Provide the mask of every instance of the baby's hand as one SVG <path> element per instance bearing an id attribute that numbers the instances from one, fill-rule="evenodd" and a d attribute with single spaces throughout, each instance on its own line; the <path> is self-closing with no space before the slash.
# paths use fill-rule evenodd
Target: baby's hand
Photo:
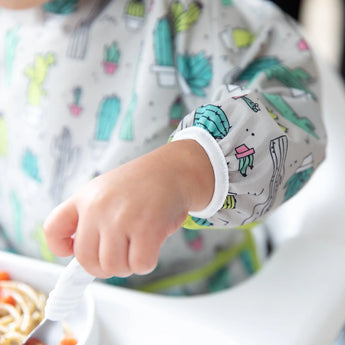
<path id="1" fill-rule="evenodd" d="M 184 140 L 168 144 L 152 152 L 134 160 L 92 180 L 66 201 L 53 210 L 46 221 L 44 226 L 47 243 L 53 253 L 59 256 L 75 255 L 79 262 L 90 274 L 102 278 L 113 276 L 124 277 L 133 274 L 145 274 L 150 272 L 156 267 L 161 246 L 168 236 L 175 232 L 181 225 L 185 219 L 189 210 L 197 211 L 205 207 L 211 199 L 213 192 L 214 180 L 212 167 L 206 154 L 199 144 L 191 140 Z"/>

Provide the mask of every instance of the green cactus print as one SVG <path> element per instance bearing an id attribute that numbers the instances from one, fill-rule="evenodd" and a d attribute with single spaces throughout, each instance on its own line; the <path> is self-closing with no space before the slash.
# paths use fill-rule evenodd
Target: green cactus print
<path id="1" fill-rule="evenodd" d="M 40 106 L 42 97 L 46 95 L 45 91 L 43 89 L 43 84 L 47 76 L 48 68 L 55 63 L 55 56 L 52 54 L 47 54 L 44 56 L 39 54 L 36 58 L 33 66 L 27 67 L 25 71 L 25 75 L 29 78 L 28 95 L 28 103 L 33 106 Z"/>
<path id="2" fill-rule="evenodd" d="M 228 121 L 228 118 L 220 107 L 210 104 L 199 107 L 196 109 L 194 117 L 193 126 L 199 127 L 204 129 L 208 131 L 215 139 L 221 139 L 225 137 L 229 132 L 231 127 Z"/>
<path id="3" fill-rule="evenodd" d="M 11 84 L 13 70 L 14 62 L 17 51 L 17 47 L 19 42 L 19 38 L 18 34 L 19 30 L 19 26 L 17 26 L 10 30 L 6 33 L 5 42 L 5 63 L 6 77 L 6 81 L 7 85 Z"/>
<path id="4" fill-rule="evenodd" d="M 106 74 L 114 74 L 118 67 L 119 60 L 121 55 L 120 51 L 116 42 L 114 42 L 110 45 L 105 45 L 104 48 L 103 66 Z"/>
<path id="5" fill-rule="evenodd" d="M 253 163 L 254 159 L 253 155 L 251 155 L 244 157 L 239 160 L 239 170 L 242 176 L 246 177 L 247 175 L 247 171 L 248 167 L 252 169 L 253 167 Z"/>
<path id="6" fill-rule="evenodd" d="M 246 270 L 248 274 L 252 275 L 253 274 L 257 271 L 256 263 L 254 259 L 253 261 L 253 254 L 250 250 L 246 249 L 247 250 L 243 250 L 240 254 L 240 258 L 242 263 Z"/>
<path id="7" fill-rule="evenodd" d="M 280 64 L 279 60 L 275 58 L 271 57 L 264 57 L 262 58 L 258 58 L 248 65 L 246 69 L 242 71 L 242 73 L 238 76 L 238 80 L 243 81 L 248 81 L 248 84 L 252 83 L 259 74 L 263 71 L 272 67 Z"/>
<path id="8" fill-rule="evenodd" d="M 97 118 L 96 129 L 94 139 L 97 141 L 101 141 L 105 142 L 109 141 L 114 128 L 118 119 L 120 111 L 120 101 L 118 97 L 114 96 L 110 96 L 105 98 L 102 102 L 98 111 Z"/>
<path id="9" fill-rule="evenodd" d="M 301 90 L 309 94 L 316 100 L 316 97 L 308 88 L 305 84 L 310 81 L 310 77 L 306 71 L 300 68 L 292 70 L 282 65 L 275 65 L 270 68 L 265 70 L 265 73 L 268 79 L 275 79 L 277 80 L 287 87 L 296 89 Z"/>
<path id="10" fill-rule="evenodd" d="M 262 94 L 270 103 L 273 106 L 279 111 L 281 115 L 289 121 L 302 129 L 309 134 L 318 139 L 318 137 L 315 132 L 315 127 L 313 123 L 309 119 L 305 117 L 299 117 L 295 112 L 285 101 L 280 95 L 276 95 L 267 93 Z"/>
<path id="11" fill-rule="evenodd" d="M 187 244 L 193 251 L 199 251 L 203 249 L 203 238 L 200 232 L 198 231 L 182 228 L 182 233 Z"/>
<path id="12" fill-rule="evenodd" d="M 235 209 L 237 201 L 234 194 L 228 194 L 223 204 L 222 209 Z"/>
<path id="13" fill-rule="evenodd" d="M 79 116 L 82 111 L 83 108 L 82 107 L 80 104 L 80 102 L 82 94 L 82 88 L 78 86 L 72 90 L 73 96 L 73 103 L 69 105 L 70 113 L 74 116 Z"/>
<path id="14" fill-rule="evenodd" d="M 175 32 L 179 32 L 186 31 L 190 28 L 190 26 L 197 22 L 200 16 L 202 9 L 202 4 L 198 1 L 193 1 L 185 11 L 182 4 L 180 1 L 174 1 L 171 6 L 170 11 L 173 19 Z"/>
<path id="15" fill-rule="evenodd" d="M 21 166 L 24 173 L 32 179 L 40 183 L 42 182 L 42 180 L 40 176 L 38 165 L 38 159 L 36 155 L 32 153 L 29 149 L 26 149 L 22 157 Z"/>
<path id="16" fill-rule="evenodd" d="M 145 15 L 145 5 L 143 1 L 141 0 L 131 0 L 129 1 L 128 1 L 125 12 L 126 12 L 126 14 L 131 16 L 143 18 Z"/>
<path id="17" fill-rule="evenodd" d="M 178 71 L 181 75 L 193 94 L 201 97 L 205 97 L 206 95 L 203 89 L 207 87 L 210 83 L 213 75 L 211 62 L 210 58 L 205 56 L 203 52 L 201 52 L 195 55 L 178 55 L 177 60 L 177 67 Z"/>
<path id="18" fill-rule="evenodd" d="M 182 226 L 183 228 L 193 230 L 206 229 L 213 225 L 213 224 L 206 219 L 195 217 L 193 217 L 189 215 L 187 215 L 187 217 Z"/>
<path id="19" fill-rule="evenodd" d="M 233 4 L 233 0 L 221 0 L 221 4 L 224 6 L 232 6 Z"/>
<path id="20" fill-rule="evenodd" d="M 230 271 L 227 267 L 223 267 L 209 278 L 207 282 L 208 286 L 208 291 L 211 293 L 223 290 L 230 287 L 231 285 L 231 278 Z"/>
<path id="21" fill-rule="evenodd" d="M 73 12 L 77 9 L 78 1 L 79 0 L 52 0 L 42 5 L 43 9 L 47 12 L 55 13 L 56 14 L 69 14 Z"/>
<path id="22" fill-rule="evenodd" d="M 81 94 L 82 96 L 82 91 L 81 87 L 75 87 L 73 90 L 73 100 L 74 100 L 73 104 L 79 105 L 80 104 Z"/>
<path id="23" fill-rule="evenodd" d="M 253 112 L 259 112 L 260 110 L 259 104 L 255 102 L 254 102 L 249 98 L 245 96 L 247 95 L 242 95 L 244 96 L 233 97 L 233 99 L 242 99 L 248 106 Z"/>
<path id="24" fill-rule="evenodd" d="M 284 133 L 287 133 L 288 132 L 288 128 L 281 124 L 278 119 L 278 115 L 275 114 L 272 110 L 273 109 L 267 108 L 266 109 L 272 118 L 276 121 L 277 121 L 278 126 L 279 126 Z"/>
<path id="25" fill-rule="evenodd" d="M 295 174 L 290 177 L 284 186 L 286 189 L 284 197 L 284 201 L 288 200 L 289 199 L 295 195 L 306 183 L 310 178 L 314 171 L 314 169 L 312 165 L 312 157 L 313 156 L 309 155 L 304 160 L 299 168 L 297 169 Z"/>
<path id="26" fill-rule="evenodd" d="M 247 29 L 246 29 L 237 28 L 232 30 L 232 35 L 234 43 L 237 49 L 238 48 L 246 48 L 250 46 L 255 40 L 255 36 L 252 32 Z"/>
<path id="27" fill-rule="evenodd" d="M 173 49 L 172 36 L 168 20 L 165 16 L 158 21 L 154 30 L 154 48 L 156 61 L 157 65 L 162 66 L 173 66 L 174 64 Z"/>
<path id="28" fill-rule="evenodd" d="M 235 148 L 236 153 L 235 156 L 239 161 L 239 169 L 238 169 L 242 176 L 245 177 L 247 176 L 247 170 L 248 168 L 253 169 L 254 165 L 254 156 L 255 152 L 254 148 L 250 148 L 250 149 L 244 144 L 241 145 Z"/>
<path id="29" fill-rule="evenodd" d="M 104 61 L 106 61 L 112 63 L 118 63 L 120 58 L 120 52 L 118 46 L 116 42 L 114 42 L 110 45 L 105 45 L 104 48 Z"/>
<path id="30" fill-rule="evenodd" d="M 113 276 L 113 277 L 106 279 L 105 282 L 106 283 L 110 285 L 117 286 L 126 286 L 128 281 L 128 278 L 125 278 Z"/>

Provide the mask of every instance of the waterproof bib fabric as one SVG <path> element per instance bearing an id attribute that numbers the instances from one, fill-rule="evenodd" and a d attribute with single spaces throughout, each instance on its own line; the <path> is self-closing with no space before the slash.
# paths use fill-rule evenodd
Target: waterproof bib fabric
<path id="1" fill-rule="evenodd" d="M 250 230 L 254 224 L 300 190 L 324 158 L 326 137 L 320 113 L 318 76 L 308 44 L 293 21 L 268 2 L 251 0 L 153 1 L 98 0 L 68 1 L 57 0 L 33 9 L 20 11 L 0 10 L 0 139 L 0 221 L 3 246 L 10 250 L 51 261 L 60 262 L 46 247 L 42 225 L 48 213 L 87 181 L 171 140 L 191 138 L 202 144 L 210 158 L 215 174 L 215 190 L 212 200 L 206 209 L 189 215 L 181 230 L 169 238 L 162 248 L 158 268 L 148 276 L 134 276 L 123 279 L 111 278 L 113 283 L 146 290 L 176 294 L 191 294 L 221 290 L 241 280 L 259 267 L 255 237 Z"/>

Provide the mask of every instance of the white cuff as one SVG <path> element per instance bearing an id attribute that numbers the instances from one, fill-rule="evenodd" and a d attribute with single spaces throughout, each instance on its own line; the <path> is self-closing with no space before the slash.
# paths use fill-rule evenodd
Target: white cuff
<path id="1" fill-rule="evenodd" d="M 228 170 L 226 161 L 223 152 L 215 139 L 205 130 L 199 127 L 188 127 L 176 133 L 171 141 L 190 139 L 197 141 L 204 149 L 208 156 L 214 171 L 215 183 L 213 197 L 207 207 L 202 210 L 189 212 L 190 216 L 201 218 L 208 218 L 214 215 L 218 210 L 222 208 L 228 192 L 229 186 Z"/>

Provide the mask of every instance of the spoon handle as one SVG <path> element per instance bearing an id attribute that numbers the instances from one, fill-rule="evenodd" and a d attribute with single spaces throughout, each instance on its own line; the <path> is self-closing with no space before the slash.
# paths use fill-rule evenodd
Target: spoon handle
<path id="1" fill-rule="evenodd" d="M 65 268 L 59 278 L 53 290 L 49 294 L 45 309 L 45 318 L 55 321 L 63 320 L 67 314 L 75 308 L 81 299 L 86 288 L 95 278 L 95 277 L 86 272 L 75 258 L 74 258 Z"/>

